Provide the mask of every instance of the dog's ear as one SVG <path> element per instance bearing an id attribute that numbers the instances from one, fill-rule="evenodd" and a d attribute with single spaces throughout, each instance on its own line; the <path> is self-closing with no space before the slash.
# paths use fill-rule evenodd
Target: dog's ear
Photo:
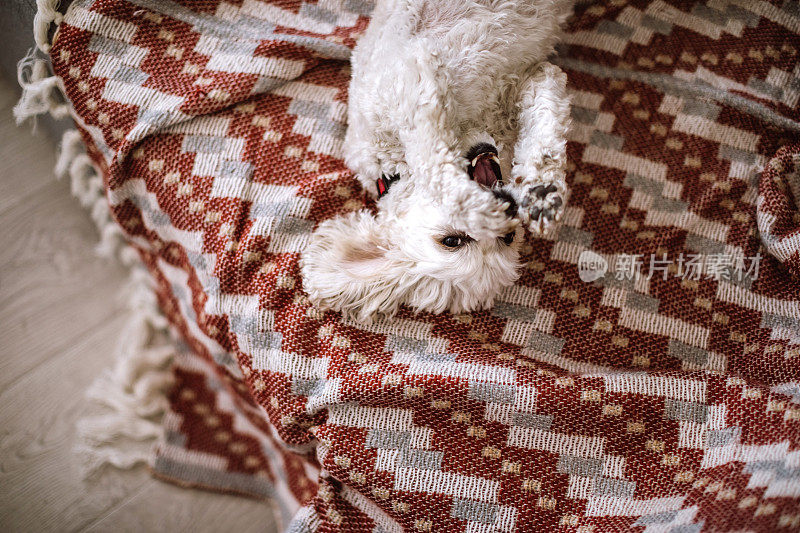
<path id="1" fill-rule="evenodd" d="M 454 24 L 460 17 L 463 7 L 460 8 L 459 3 L 447 3 L 434 0 L 418 0 L 411 5 L 410 16 L 410 23 L 412 34 L 427 32 L 434 32 L 440 29 L 446 29 Z"/>
<path id="2" fill-rule="evenodd" d="M 323 222 L 314 233 L 308 246 L 302 253 L 301 264 L 304 288 L 312 302 L 322 308 L 340 311 L 345 315 L 361 322 L 370 322 L 379 315 L 391 317 L 395 314 L 407 289 L 403 284 L 404 270 L 391 243 L 386 230 L 377 219 L 368 212 L 363 211 Z"/>

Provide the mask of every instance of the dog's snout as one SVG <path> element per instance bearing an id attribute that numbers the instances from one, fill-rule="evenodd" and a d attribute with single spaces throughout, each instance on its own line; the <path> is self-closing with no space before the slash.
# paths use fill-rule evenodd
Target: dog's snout
<path id="1" fill-rule="evenodd" d="M 492 189 L 492 193 L 493 193 L 495 197 L 504 202 L 507 202 L 509 205 L 505 212 L 510 219 L 517 215 L 518 207 L 517 203 L 511 194 L 506 191 L 502 189 Z"/>

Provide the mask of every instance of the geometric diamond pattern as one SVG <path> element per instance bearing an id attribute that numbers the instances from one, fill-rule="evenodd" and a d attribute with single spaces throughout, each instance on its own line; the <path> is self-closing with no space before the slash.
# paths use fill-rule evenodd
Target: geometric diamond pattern
<path id="1" fill-rule="evenodd" d="M 800 10 L 795 2 L 724 0 L 685 2 L 642 0 L 577 5 L 555 60 L 568 74 L 574 126 L 568 137 L 570 202 L 556 235 L 527 239 L 522 250 L 525 262 L 519 282 L 501 293 L 490 311 L 458 315 L 415 314 L 405 308 L 394 321 L 364 326 L 312 307 L 304 294 L 297 260 L 315 226 L 334 216 L 372 206 L 340 159 L 346 119 L 349 52 L 368 23 L 372 1 L 155 2 L 151 0 L 90 0 L 72 3 L 56 36 L 51 56 L 92 157 L 102 172 L 112 214 L 148 267 L 163 311 L 184 342 L 173 370 L 177 380 L 154 463 L 154 474 L 177 482 L 268 499 L 291 531 L 621 531 L 800 530 L 800 219 L 797 215 L 800 114 Z M 676 272 L 619 279 L 612 270 L 586 284 L 576 267 L 583 252 L 593 252 L 614 268 L 627 256 L 729 255 L 733 258 L 762 256 L 758 275 L 737 270 L 730 279 L 682 278 Z"/>

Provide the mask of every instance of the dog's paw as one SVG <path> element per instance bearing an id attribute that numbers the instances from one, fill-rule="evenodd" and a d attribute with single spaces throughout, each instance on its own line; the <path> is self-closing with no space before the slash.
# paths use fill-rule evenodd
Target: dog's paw
<path id="1" fill-rule="evenodd" d="M 512 180 L 516 189 L 519 207 L 518 216 L 523 223 L 534 234 L 541 235 L 549 232 L 563 216 L 568 193 L 564 157 L 554 157 L 549 154 L 544 154 L 539 161 L 526 165 L 516 165 L 512 171 L 516 177 Z"/>
<path id="2" fill-rule="evenodd" d="M 519 205 L 518 213 L 523 222 L 534 234 L 541 235 L 547 233 L 562 217 L 564 212 L 566 196 L 566 186 L 562 178 L 548 182 L 542 183 L 529 187 L 526 191 Z"/>

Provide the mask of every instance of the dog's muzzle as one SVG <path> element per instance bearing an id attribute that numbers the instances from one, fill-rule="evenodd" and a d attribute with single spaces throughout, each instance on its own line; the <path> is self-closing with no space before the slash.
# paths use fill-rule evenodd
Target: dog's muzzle
<path id="1" fill-rule="evenodd" d="M 482 186 L 491 190 L 495 197 L 504 202 L 508 202 L 509 206 L 506 210 L 506 215 L 510 218 L 516 216 L 518 210 L 518 206 L 511 194 L 501 188 L 503 184 L 497 149 L 489 143 L 481 143 L 472 147 L 467 155 L 468 165 L 467 170 L 470 178 L 478 183 Z"/>
<path id="2" fill-rule="evenodd" d="M 468 166 L 467 170 L 470 178 L 486 188 L 493 189 L 494 187 L 502 185 L 502 178 L 497 149 L 493 146 L 487 143 L 479 143 L 471 148 L 467 154 Z"/>

